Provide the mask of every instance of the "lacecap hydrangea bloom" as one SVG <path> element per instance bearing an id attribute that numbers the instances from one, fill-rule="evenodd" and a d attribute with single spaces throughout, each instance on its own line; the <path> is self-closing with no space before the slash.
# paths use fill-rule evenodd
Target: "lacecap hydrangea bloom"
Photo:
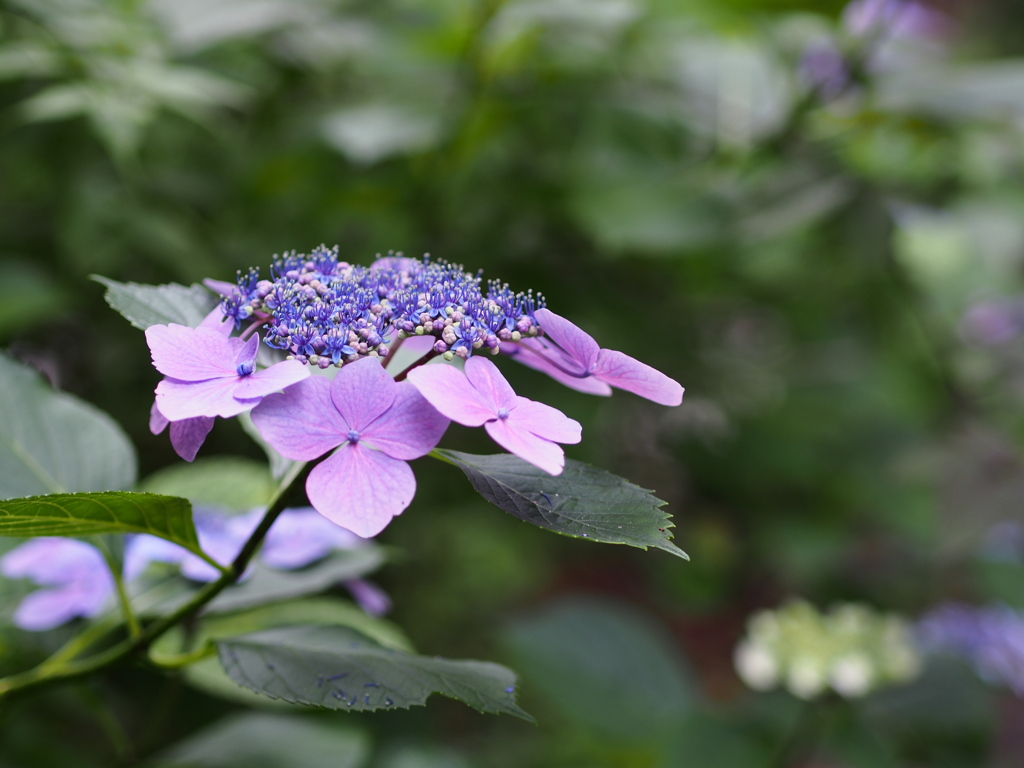
<path id="1" fill-rule="evenodd" d="M 438 444 L 450 420 L 485 428 L 500 446 L 551 474 L 561 473 L 565 460 L 561 445 L 580 441 L 580 425 L 555 409 L 515 394 L 487 356 L 506 354 L 580 391 L 607 396 L 615 386 L 665 405 L 679 405 L 684 389 L 671 378 L 620 352 L 601 348 L 586 332 L 546 308 L 543 297 L 530 291 L 519 292 L 443 261 L 387 256 L 364 268 L 341 260 L 337 250 L 321 246 L 310 254 L 291 253 L 276 257 L 265 278 L 256 268 L 240 274 L 236 284 L 205 281 L 223 297 L 220 311 L 227 324 L 209 319 L 198 329 L 157 325 L 146 331 L 156 367 L 166 377 L 157 388 L 153 431 L 170 423 L 172 441 L 183 458 L 193 458 L 215 417 L 229 417 L 249 410 L 260 435 L 283 456 L 298 461 L 323 460 L 308 474 L 306 493 L 315 510 L 361 536 L 374 536 L 410 504 L 417 485 L 408 461 L 426 455 Z M 260 371 L 255 352 L 261 332 L 264 345 L 277 352 L 278 361 Z M 402 371 L 389 364 L 403 343 L 414 351 L 411 365 Z M 449 366 L 465 360 L 464 372 Z"/>
<path id="2" fill-rule="evenodd" d="M 781 685 L 798 698 L 809 699 L 822 695 L 829 688 L 845 698 L 856 698 L 882 686 L 908 681 L 917 675 L 921 665 L 909 623 L 895 615 L 879 614 L 867 606 L 847 603 L 835 606 L 827 613 L 821 613 L 805 601 L 793 601 L 774 611 L 759 611 L 748 620 L 747 633 L 735 650 L 734 660 L 737 673 L 746 684 L 756 690 L 767 690 Z"/>

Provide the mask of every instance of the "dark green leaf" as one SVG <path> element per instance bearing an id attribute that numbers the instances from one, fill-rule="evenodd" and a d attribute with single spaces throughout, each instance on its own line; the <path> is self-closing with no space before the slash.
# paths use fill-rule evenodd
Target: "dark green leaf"
<path id="1" fill-rule="evenodd" d="M 155 286 L 132 283 L 122 283 L 102 276 L 94 275 L 93 279 L 107 287 L 104 298 L 110 306 L 121 314 L 135 327 L 144 330 L 153 325 L 174 323 L 195 328 L 217 304 L 217 298 L 202 285 L 194 284 L 188 287 L 173 283 Z"/>
<path id="2" fill-rule="evenodd" d="M 365 733 L 350 728 L 314 722 L 309 719 L 259 713 L 242 713 L 223 719 L 169 750 L 155 765 L 166 768 L 176 767 L 203 768 L 307 768 L 361 768 L 369 757 L 370 745 Z"/>
<path id="3" fill-rule="evenodd" d="M 668 515 L 661 508 L 665 503 L 646 490 L 608 472 L 580 462 L 568 460 L 562 475 L 552 476 L 513 455 L 503 454 L 482 456 L 438 449 L 438 454 L 464 471 L 475 490 L 491 503 L 519 519 L 561 534 L 599 542 L 624 544 L 645 549 L 655 547 L 688 560 L 688 555 L 672 543 L 670 530 L 673 526 Z"/>
<path id="4" fill-rule="evenodd" d="M 626 740 L 651 740 L 671 733 L 693 706 L 694 690 L 685 664 L 668 634 L 644 615 L 623 604 L 593 599 L 569 599 L 550 605 L 538 616 L 518 622 L 509 627 L 504 635 L 527 684 L 537 688 L 568 717 L 592 731 Z"/>
<path id="5" fill-rule="evenodd" d="M 0 354 L 0 498 L 14 498 L 50 493 L 117 490 L 133 486 L 136 475 L 136 461 L 134 449 L 122 430 L 108 415 L 68 394 L 56 391 L 43 383 L 34 371 Z"/>
<path id="6" fill-rule="evenodd" d="M 460 700 L 481 712 L 505 713 L 532 720 L 515 702 L 515 674 L 493 662 L 457 661 L 407 654 L 382 646 L 355 630 L 344 627 L 300 626 L 259 632 L 218 642 L 219 658 L 226 672 L 237 684 L 275 699 L 338 710 L 369 711 L 422 705 L 433 692 Z"/>
<path id="7" fill-rule="evenodd" d="M 145 493 L 102 492 L 98 493 L 58 494 L 0 501 L 0 536 L 34 537 L 41 536 L 82 536 L 109 533 L 146 533 L 168 540 L 198 554 L 200 550 L 192 520 L 191 506 L 186 499 Z"/>

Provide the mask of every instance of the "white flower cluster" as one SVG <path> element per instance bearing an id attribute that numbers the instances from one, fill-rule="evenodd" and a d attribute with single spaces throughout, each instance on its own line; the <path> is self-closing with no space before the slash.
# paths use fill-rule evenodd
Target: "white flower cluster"
<path id="1" fill-rule="evenodd" d="M 747 685 L 756 690 L 767 690 L 782 684 L 791 694 L 803 699 L 814 698 L 830 688 L 845 698 L 856 698 L 885 685 L 908 681 L 919 673 L 920 663 L 908 622 L 893 614 L 881 614 L 864 605 L 849 603 L 836 605 L 826 614 L 818 611 L 806 601 L 792 601 L 773 611 L 760 611 L 748 619 L 746 635 L 735 650 L 734 661 L 738 674 Z"/>

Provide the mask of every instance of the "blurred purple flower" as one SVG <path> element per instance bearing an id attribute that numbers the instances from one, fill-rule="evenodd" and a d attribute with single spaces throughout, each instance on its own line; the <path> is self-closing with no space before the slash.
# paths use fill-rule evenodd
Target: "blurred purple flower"
<path id="1" fill-rule="evenodd" d="M 408 375 L 409 380 L 432 405 L 445 416 L 462 425 L 472 427 L 483 426 L 492 439 L 505 449 L 552 475 L 560 475 L 565 465 L 564 453 L 558 443 L 578 443 L 581 438 L 581 425 L 554 408 L 517 395 L 493 363 L 488 359 L 474 356 L 465 362 L 464 372 L 451 365 L 437 364 L 414 368 Z"/>
<path id="2" fill-rule="evenodd" d="M 367 544 L 367 540 L 329 521 L 311 507 L 285 509 L 268 532 L 257 559 L 269 567 L 278 570 L 293 570 L 302 568 L 326 557 L 335 551 L 356 549 Z M 212 509 L 197 508 L 194 514 L 195 524 L 201 548 L 215 560 L 225 565 L 231 562 L 262 519 L 263 509 L 257 509 L 245 514 L 232 516 Z M 132 537 L 126 549 L 125 562 L 125 577 L 129 580 L 137 578 L 153 561 L 179 565 L 182 575 L 194 581 L 207 582 L 219 577 L 218 571 L 206 562 L 171 542 L 149 535 Z M 383 615 L 391 608 L 390 598 L 378 587 L 362 579 L 342 582 L 362 608 L 371 615 Z"/>
<path id="3" fill-rule="evenodd" d="M 438 443 L 449 422 L 408 382 L 396 383 L 375 358 L 363 358 L 342 367 L 332 381 L 316 375 L 288 388 L 284 393 L 268 396 L 252 413 L 253 421 L 263 438 L 285 457 L 306 462 L 337 448 L 331 456 L 312 469 L 306 482 L 307 497 L 316 510 L 334 523 L 366 538 L 377 534 L 411 503 L 417 485 L 408 461 L 425 455 Z"/>
<path id="4" fill-rule="evenodd" d="M 844 56 L 831 39 L 812 42 L 804 51 L 799 64 L 799 74 L 802 80 L 824 100 L 830 100 L 840 95 L 850 83 L 850 71 Z"/>
<path id="5" fill-rule="evenodd" d="M 934 610 L 923 618 L 918 627 L 921 644 L 926 651 L 957 656 L 971 664 L 982 679 L 989 683 L 1005 685 L 1013 690 L 1016 695 L 1024 698 L 1024 615 L 1006 606 L 973 607 L 959 604 L 948 604 Z"/>
<path id="6" fill-rule="evenodd" d="M 963 319 L 963 328 L 966 335 L 981 344 L 988 346 L 996 346 L 1002 344 L 1019 335 L 1024 331 L 1024 302 L 1014 299 L 981 301 L 969 308 Z"/>
<path id="7" fill-rule="evenodd" d="M 916 0 L 853 0 L 844 10 L 842 19 L 844 27 L 854 36 L 876 36 L 894 39 L 909 39 L 932 40 L 939 38 L 948 33 L 950 24 L 948 18 L 939 12 Z"/>
<path id="8" fill-rule="evenodd" d="M 45 588 L 33 592 L 24 598 L 13 614 L 14 625 L 30 631 L 42 631 L 52 629 L 78 617 L 92 617 L 101 612 L 115 591 L 114 581 L 103 556 L 94 547 L 74 539 L 44 537 L 31 540 L 6 553 L 0 560 L 0 571 L 5 577 L 28 579 Z"/>
<path id="9" fill-rule="evenodd" d="M 591 378 L 605 385 L 625 390 L 663 405 L 675 406 L 681 404 L 684 388 L 665 374 L 618 351 L 600 348 L 596 341 L 573 323 L 544 307 L 535 311 L 535 316 L 550 344 L 544 345 L 530 344 L 523 348 L 528 351 L 515 356 L 517 360 L 526 361 L 531 353 L 538 357 L 527 364 L 546 372 L 557 371 L 555 378 L 564 383 L 572 379 L 583 381 Z"/>

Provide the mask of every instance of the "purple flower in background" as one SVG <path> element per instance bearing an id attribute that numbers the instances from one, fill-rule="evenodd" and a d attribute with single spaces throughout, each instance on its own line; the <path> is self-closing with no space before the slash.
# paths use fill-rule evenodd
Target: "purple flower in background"
<path id="1" fill-rule="evenodd" d="M 920 39 L 927 40 L 939 37 L 948 32 L 949 23 L 946 17 L 924 4 L 915 0 L 854 0 L 845 7 L 842 18 L 843 24 L 850 33 L 857 36 L 875 35 L 898 39 Z"/>
<path id="2" fill-rule="evenodd" d="M 252 408 L 265 396 L 301 381 L 309 375 L 308 369 L 296 361 L 284 361 L 258 372 L 255 363 L 259 339 L 256 333 L 246 342 L 238 338 L 226 338 L 218 331 L 171 324 L 150 326 L 145 332 L 155 366 L 166 378 L 159 383 L 156 392 L 156 406 L 160 413 L 171 422 L 200 417 L 232 417 Z"/>
<path id="3" fill-rule="evenodd" d="M 365 538 L 376 535 L 411 503 L 417 485 L 408 461 L 425 455 L 437 444 L 449 423 L 408 382 L 396 383 L 375 358 L 363 358 L 342 367 L 332 381 L 315 375 L 278 394 L 269 396 L 252 412 L 253 421 L 263 438 L 286 458 L 307 462 L 337 448 L 331 456 L 312 469 L 306 483 L 307 498 L 316 510 L 331 521 Z"/>
<path id="4" fill-rule="evenodd" d="M 922 646 L 931 653 L 944 653 L 960 657 L 972 665 L 981 678 L 990 683 L 1004 685 L 1012 689 L 1017 696 L 1024 697 L 1024 615 L 1006 606 L 990 606 L 978 608 L 964 605 L 950 604 L 936 609 L 922 619 L 918 628 Z"/>
<path id="5" fill-rule="evenodd" d="M 663 405 L 675 406 L 681 403 L 684 389 L 680 384 L 664 374 L 620 352 L 601 348 L 593 338 L 571 322 L 544 307 L 535 311 L 535 316 L 548 340 L 556 345 L 538 355 L 546 364 L 559 372 L 557 379 L 562 382 L 573 378 L 585 381 L 589 376 L 603 384 L 625 390 Z M 523 353 L 515 357 L 525 361 L 530 353 Z M 533 367 L 549 371 L 532 361 Z M 539 347 L 527 347 L 535 352 Z"/>
<path id="6" fill-rule="evenodd" d="M 285 509 L 268 532 L 258 557 L 263 564 L 277 570 L 293 570 L 305 567 L 326 557 L 335 551 L 357 549 L 366 545 L 368 541 L 329 521 L 310 507 Z M 257 509 L 245 514 L 232 516 L 212 509 L 197 508 L 194 515 L 196 528 L 201 548 L 215 560 L 225 565 L 231 562 L 262 519 L 263 509 Z M 178 565 L 183 576 L 193 581 L 209 582 L 221 575 L 209 563 L 171 542 L 149 535 L 133 536 L 126 549 L 125 564 L 125 579 L 136 579 L 153 561 Z M 390 609 L 390 599 L 379 587 L 363 580 L 348 580 L 343 583 L 363 610 L 373 615 L 382 615 Z"/>
<path id="7" fill-rule="evenodd" d="M 963 328 L 965 335 L 985 346 L 997 346 L 1017 337 L 1024 329 L 1024 303 L 1014 299 L 980 301 L 969 308 L 963 319 Z"/>
<path id="8" fill-rule="evenodd" d="M 823 100 L 830 100 L 842 94 L 850 83 L 850 70 L 842 53 L 832 39 L 822 39 L 808 45 L 804 51 L 799 64 L 799 75 Z"/>
<path id="9" fill-rule="evenodd" d="M 115 591 L 114 581 L 103 556 L 93 547 L 78 540 L 45 537 L 32 540 L 13 549 L 0 558 L 0 571 L 5 577 L 28 579 L 45 588 L 35 591 L 23 599 L 14 613 L 13 621 L 19 628 L 31 631 L 42 631 L 52 629 L 78 617 L 92 617 L 101 612 Z"/>
<path id="10" fill-rule="evenodd" d="M 453 366 L 438 364 L 413 369 L 408 375 L 409 380 L 432 405 L 445 416 L 463 425 L 473 427 L 482 426 L 500 446 L 552 475 L 559 475 L 564 467 L 564 453 L 557 443 L 578 443 L 581 438 L 581 425 L 554 408 L 517 395 L 492 362 L 483 357 L 473 357 L 466 361 L 463 373 Z"/>

